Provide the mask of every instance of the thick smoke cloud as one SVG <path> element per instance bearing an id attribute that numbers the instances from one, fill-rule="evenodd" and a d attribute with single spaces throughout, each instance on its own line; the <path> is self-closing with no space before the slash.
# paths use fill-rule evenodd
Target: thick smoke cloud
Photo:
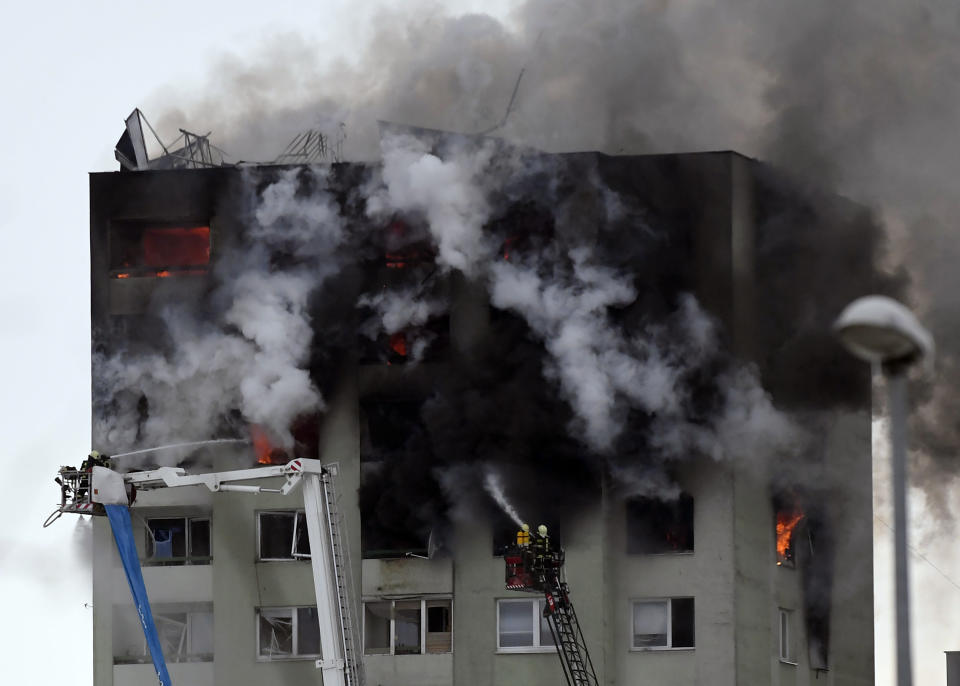
<path id="1" fill-rule="evenodd" d="M 488 129 L 500 119 L 522 66 L 526 68 L 510 118 L 498 134 L 546 150 L 589 149 L 627 153 L 731 148 L 772 162 L 789 173 L 870 206 L 893 244 L 893 255 L 884 257 L 876 222 L 867 229 L 868 251 L 881 267 L 907 266 L 913 281 L 907 298 L 931 326 L 940 346 L 940 382 L 935 389 L 919 388 L 921 407 L 915 418 L 923 469 L 916 474 L 932 489 L 951 466 L 959 432 L 954 389 L 960 387 L 960 367 L 954 347 L 960 321 L 951 296 L 957 253 L 951 236 L 958 207 L 952 185 L 959 144 L 954 132 L 960 109 L 955 76 L 960 58 L 960 23 L 955 5 L 941 0 L 770 3 L 741 0 L 639 3 L 617 0 L 594 4 L 532 0 L 519 5 L 508 24 L 480 15 L 449 17 L 435 7 L 381 13 L 371 29 L 371 40 L 353 63 L 330 63 L 322 46 L 289 36 L 278 38 L 251 62 L 224 61 L 202 97 L 163 97 L 183 103 L 180 111 L 164 113 L 159 122 L 213 130 L 223 146 L 242 159 L 271 159 L 299 129 L 347 123 L 346 157 L 372 159 L 379 156 L 377 118 L 466 132 Z M 463 230 L 445 235 L 442 257 L 457 269 L 470 263 L 469 208 L 478 200 L 469 194 L 456 197 L 452 216 L 442 218 Z M 798 312 L 823 311 L 817 322 L 829 321 L 843 302 L 796 302 Z M 845 289 L 854 294 L 876 290 L 878 279 L 872 274 L 860 282 L 848 277 Z M 430 162 L 436 181 L 457 186 L 444 162 Z M 824 229 L 818 240 L 844 240 Z"/>
<path id="2" fill-rule="evenodd" d="M 503 367 L 478 379 L 476 369 L 449 371 L 422 412 L 432 449 L 425 452 L 417 441 L 401 460 L 390 456 L 368 493 L 400 481 L 400 472 L 433 473 L 454 509 L 461 510 L 480 480 L 505 512 L 510 512 L 508 487 L 553 474 L 565 482 L 542 492 L 587 495 L 599 470 L 608 469 L 623 493 L 674 497 L 679 491 L 668 475 L 668 466 L 700 455 L 719 460 L 760 459 L 770 463 L 803 456 L 811 441 L 802 428 L 772 404 L 755 368 L 728 357 L 714 322 L 690 295 L 659 293 L 660 309 L 642 313 L 640 324 L 632 328 L 612 315 L 638 302 L 637 264 L 619 270 L 607 263 L 604 248 L 628 226 L 636 250 L 647 251 L 652 261 L 663 257 L 659 241 L 672 227 L 644 225 L 643 213 L 629 211 L 630 198 L 621 198 L 594 173 L 587 173 L 570 207 L 559 199 L 570 194 L 549 187 L 577 173 L 559 158 L 520 153 L 493 142 L 453 137 L 440 141 L 388 134 L 382 141 L 382 172 L 367 210 L 380 219 L 401 212 L 424 218 L 436 245 L 439 268 L 482 284 L 494 309 L 515 314 L 526 339 L 536 341 L 532 358 L 538 378 L 522 375 L 523 384 L 513 384 L 514 369 Z M 547 180 L 545 235 L 534 235 L 539 221 L 499 214 L 532 187 L 544 192 L 532 179 Z M 517 356 L 510 334 L 498 329 L 494 345 L 499 356 Z M 525 504 L 540 513 L 551 507 L 529 493 L 520 491 Z M 498 224 L 524 232 L 525 247 L 495 229 Z M 541 416 L 531 416 L 527 427 L 515 417 L 529 415 L 532 407 L 551 408 Z M 568 432 L 545 443 L 542 434 L 565 424 Z M 498 365 L 493 352 L 474 367 Z M 381 502 L 396 520 L 399 508 Z M 584 468 L 588 462 L 584 479 L 571 478 Z"/>

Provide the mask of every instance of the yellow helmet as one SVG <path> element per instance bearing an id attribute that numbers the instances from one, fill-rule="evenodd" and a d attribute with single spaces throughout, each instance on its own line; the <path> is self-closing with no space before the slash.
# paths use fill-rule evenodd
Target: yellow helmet
<path id="1" fill-rule="evenodd" d="M 546 537 L 548 533 L 548 529 L 545 525 L 541 524 L 538 528 L 538 534 L 542 537 Z"/>
<path id="2" fill-rule="evenodd" d="M 100 454 L 99 452 L 95 450 L 91 450 L 89 454 L 89 457 L 93 459 L 98 459 L 100 458 Z"/>
<path id="3" fill-rule="evenodd" d="M 529 532 L 529 525 L 525 523 L 524 522 L 521 526 L 521 530 L 525 532 Z"/>

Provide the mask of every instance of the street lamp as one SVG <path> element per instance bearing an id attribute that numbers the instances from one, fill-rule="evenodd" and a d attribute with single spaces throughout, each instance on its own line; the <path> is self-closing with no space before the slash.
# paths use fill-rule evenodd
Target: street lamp
<path id="1" fill-rule="evenodd" d="M 846 348 L 856 356 L 881 367 L 888 386 L 894 510 L 895 574 L 897 638 L 897 686 L 911 686 L 912 680 L 910 645 L 909 600 L 907 558 L 907 512 L 906 495 L 907 475 L 906 452 L 906 371 L 910 365 L 924 358 L 931 363 L 935 347 L 931 334 L 922 327 L 912 312 L 898 302 L 884 296 L 865 296 L 849 304 L 834 323 L 834 330 Z"/>

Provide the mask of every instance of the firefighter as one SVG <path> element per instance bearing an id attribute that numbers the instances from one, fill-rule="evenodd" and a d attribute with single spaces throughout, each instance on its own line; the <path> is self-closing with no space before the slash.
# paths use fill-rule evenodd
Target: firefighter
<path id="1" fill-rule="evenodd" d="M 81 465 L 80 471 L 86 472 L 90 472 L 94 466 L 110 467 L 109 456 L 103 455 L 99 452 L 95 450 L 91 450 L 88 456 Z"/>
<path id="2" fill-rule="evenodd" d="M 536 561 L 538 567 L 545 565 L 551 554 L 548 530 L 546 526 L 542 524 L 538 526 L 536 539 L 534 543 Z"/>
<path id="3" fill-rule="evenodd" d="M 94 466 L 110 467 L 109 456 L 103 455 L 99 452 L 95 450 L 91 450 L 87 458 L 82 462 L 80 467 L 79 486 L 77 490 L 77 499 L 81 500 L 86 497 L 90 481 L 90 475 Z"/>
<path id="4" fill-rule="evenodd" d="M 521 527 L 516 536 L 516 545 L 522 548 L 526 548 L 530 545 L 531 537 L 529 530 L 529 525 L 525 523 L 521 525 Z"/>

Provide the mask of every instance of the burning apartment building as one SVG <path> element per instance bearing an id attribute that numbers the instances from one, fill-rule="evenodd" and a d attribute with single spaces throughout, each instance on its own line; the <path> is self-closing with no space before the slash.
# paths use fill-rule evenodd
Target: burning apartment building
<path id="1" fill-rule="evenodd" d="M 359 638 L 369 685 L 556 684 L 563 679 L 541 601 L 505 590 L 503 554 L 521 523 L 546 524 L 566 552 L 567 577 L 594 666 L 603 684 L 867 684 L 873 681 L 872 521 L 869 376 L 831 341 L 828 324 L 846 301 L 863 292 L 891 292 L 898 283 L 873 269 L 880 249 L 869 212 L 843 200 L 793 183 L 765 165 L 732 152 L 628 156 L 593 153 L 547 154 L 491 140 L 385 126 L 382 162 L 224 166 L 167 162 L 155 169 L 127 148 L 123 172 L 92 174 L 90 185 L 95 448 L 114 454 L 187 441 L 223 442 L 116 459 L 118 470 L 173 463 L 189 471 L 239 469 L 307 456 L 338 464 L 339 505 L 358 593 Z M 146 583 L 174 682 L 195 684 L 319 683 L 316 608 L 302 517 L 291 497 L 172 489 L 142 493 L 132 507 Z M 96 557 L 94 572 L 94 686 L 153 683 L 154 677 L 115 553 Z M 109 550 L 109 528 L 96 522 L 96 549 Z"/>

